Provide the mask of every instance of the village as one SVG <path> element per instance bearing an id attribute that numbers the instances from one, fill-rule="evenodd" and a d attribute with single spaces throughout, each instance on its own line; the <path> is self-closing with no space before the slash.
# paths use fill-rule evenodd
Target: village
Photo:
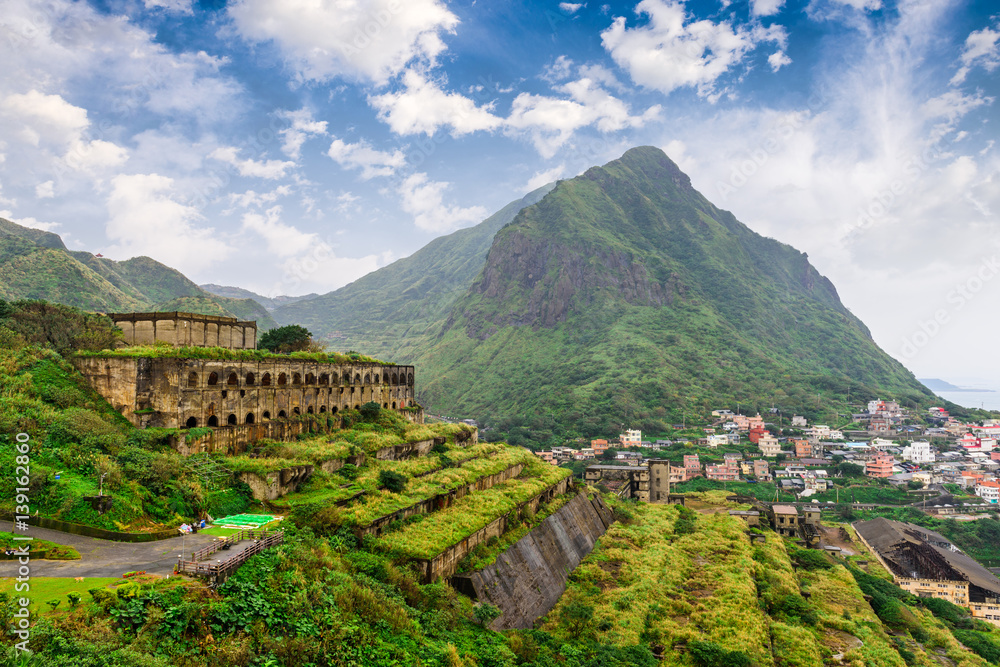
<path id="1" fill-rule="evenodd" d="M 716 482 L 774 483 L 777 491 L 805 500 L 835 489 L 834 478 L 852 475 L 868 477 L 875 484 L 887 484 L 911 491 L 923 489 L 931 501 L 924 509 L 942 514 L 958 514 L 961 508 L 999 503 L 1000 497 L 1000 448 L 1000 420 L 966 423 L 951 416 L 944 408 L 931 407 L 920 421 L 894 401 L 872 400 L 864 412 L 852 415 L 849 426 L 839 429 L 822 424 L 810 425 L 805 417 L 794 415 L 786 428 L 767 421 L 760 414 L 749 416 L 722 409 L 713 411 L 711 426 L 683 431 L 690 436 L 673 439 L 643 440 L 640 430 L 627 430 L 614 441 L 593 438 L 588 448 L 556 447 L 535 454 L 552 465 L 586 466 L 586 480 L 601 483 L 624 496 L 655 503 L 648 485 L 622 474 L 622 465 L 660 471 L 671 487 L 700 478 Z M 947 502 L 956 496 L 965 499 L 958 503 Z M 835 500 L 852 502 L 851 496 Z"/>

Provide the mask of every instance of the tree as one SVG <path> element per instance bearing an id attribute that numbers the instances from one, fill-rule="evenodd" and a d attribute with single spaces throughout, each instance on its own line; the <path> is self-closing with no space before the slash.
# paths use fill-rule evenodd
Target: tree
<path id="1" fill-rule="evenodd" d="M 312 334 L 305 328 L 299 325 L 288 325 L 268 330 L 261 335 L 258 341 L 258 348 L 269 350 L 273 352 L 286 354 L 291 352 L 308 350 L 312 345 Z"/>
<path id="2" fill-rule="evenodd" d="M 501 610 L 496 606 L 489 603 L 481 603 L 475 607 L 474 613 L 477 620 L 483 627 L 487 627 L 490 623 L 501 615 Z"/>
<path id="3" fill-rule="evenodd" d="M 601 458 L 603 460 L 617 460 L 617 450 L 609 448 L 602 453 Z"/>
<path id="4" fill-rule="evenodd" d="M 379 472 L 378 483 L 379 488 L 385 489 L 393 493 L 400 493 L 407 487 L 408 479 L 404 474 L 389 470 L 383 470 Z"/>
<path id="5" fill-rule="evenodd" d="M 364 403 L 359 409 L 359 411 L 363 420 L 367 422 L 374 422 L 378 420 L 381 410 L 381 406 L 375 401 Z"/>

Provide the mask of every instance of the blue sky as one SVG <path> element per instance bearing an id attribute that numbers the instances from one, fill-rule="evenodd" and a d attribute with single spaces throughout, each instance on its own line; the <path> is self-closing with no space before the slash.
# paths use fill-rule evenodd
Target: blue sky
<path id="1" fill-rule="evenodd" d="M 920 375 L 987 384 L 996 383 L 1000 237 L 1000 151 L 996 145 L 1000 15 L 992 2 L 849 0 L 725 0 L 588 3 L 413 0 L 148 0 L 92 2 L 0 0 L 0 216 L 59 232 L 70 247 L 120 259 L 147 254 L 201 281 L 239 285 L 267 295 L 330 291 L 419 248 L 438 235 L 471 225 L 537 186 L 609 161 L 634 145 L 659 145 L 685 170 L 702 193 L 756 230 L 806 251 L 882 346 Z"/>

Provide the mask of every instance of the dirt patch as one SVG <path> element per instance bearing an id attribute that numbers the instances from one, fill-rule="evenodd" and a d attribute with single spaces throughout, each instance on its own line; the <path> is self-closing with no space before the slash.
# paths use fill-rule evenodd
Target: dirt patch
<path id="1" fill-rule="evenodd" d="M 845 632 L 833 629 L 828 629 L 823 633 L 822 640 L 823 644 L 829 648 L 834 654 L 831 659 L 837 664 L 841 664 L 844 654 L 863 645 L 863 642 L 855 636 Z"/>
<path id="2" fill-rule="evenodd" d="M 842 528 L 833 526 L 817 526 L 820 536 L 820 540 L 819 544 L 820 548 L 828 546 L 837 547 L 841 549 L 841 554 L 845 556 L 856 555 L 860 553 L 858 548 Z"/>

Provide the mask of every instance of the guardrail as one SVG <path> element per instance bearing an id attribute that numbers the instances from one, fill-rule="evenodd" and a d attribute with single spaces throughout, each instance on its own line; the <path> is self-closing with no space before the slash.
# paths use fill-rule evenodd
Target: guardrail
<path id="1" fill-rule="evenodd" d="M 261 529 L 242 529 L 238 532 L 192 553 L 192 560 L 178 559 L 176 572 L 194 576 L 208 578 L 215 587 L 222 583 L 248 559 L 268 548 L 283 543 L 284 531 L 269 532 Z M 224 561 L 210 563 L 204 562 L 208 557 L 223 550 L 227 550 L 245 539 L 255 539 L 254 543 L 239 553 Z"/>

